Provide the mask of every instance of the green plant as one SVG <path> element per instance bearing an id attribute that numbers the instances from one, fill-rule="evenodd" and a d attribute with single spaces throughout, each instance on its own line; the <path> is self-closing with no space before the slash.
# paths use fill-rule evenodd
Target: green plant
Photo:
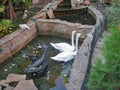
<path id="1" fill-rule="evenodd" d="M 115 7 L 120 7 L 120 0 L 112 0 L 112 2 L 113 2 Z"/>
<path id="2" fill-rule="evenodd" d="M 14 8 L 16 11 L 16 9 L 23 10 L 28 9 L 32 2 L 32 0 L 11 0 Z"/>
<path id="3" fill-rule="evenodd" d="M 30 4 L 31 6 L 32 0 L 25 0 L 24 4 L 25 6 L 25 8 L 29 8 Z"/>
<path id="4" fill-rule="evenodd" d="M 92 68 L 89 76 L 89 80 L 87 84 L 87 86 L 89 89 L 90 90 L 119 90 L 120 88 L 120 46 L 119 48 L 120 42 L 120 29 L 118 29 L 116 25 L 114 25 L 110 27 L 109 28 L 110 33 L 111 31 L 111 35 L 107 37 L 102 48 L 103 56 L 105 57 L 105 61 L 104 65 L 101 61 L 102 60 L 97 60 L 96 64 Z"/>
<path id="5" fill-rule="evenodd" d="M 0 23 L 0 37 L 5 36 L 3 35 L 10 34 L 13 30 L 14 26 L 11 20 L 7 19 L 3 19 Z"/>
<path id="6" fill-rule="evenodd" d="M 5 11 L 5 7 L 6 6 L 2 5 L 0 7 L 0 13 Z"/>
<path id="7" fill-rule="evenodd" d="M 108 26 L 120 24 L 120 7 L 114 7 L 116 8 L 112 7 L 108 7 L 110 8 L 106 8 L 105 13 L 107 17 L 108 21 Z"/>

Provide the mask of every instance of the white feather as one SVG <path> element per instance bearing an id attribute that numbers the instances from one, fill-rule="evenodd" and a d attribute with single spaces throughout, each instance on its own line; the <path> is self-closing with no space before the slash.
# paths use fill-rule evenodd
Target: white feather
<path id="1" fill-rule="evenodd" d="M 74 37 L 76 31 L 72 31 L 71 37 L 71 41 L 72 45 L 69 44 L 64 42 L 58 43 L 50 43 L 54 48 L 60 51 L 74 51 L 75 50 Z"/>
<path id="2" fill-rule="evenodd" d="M 76 37 L 76 44 L 75 51 L 66 51 L 62 52 L 57 55 L 53 57 L 49 57 L 52 59 L 58 61 L 62 61 L 66 62 L 71 60 L 74 59 L 75 55 L 77 55 L 78 47 L 78 40 L 81 35 L 79 32 Z"/>

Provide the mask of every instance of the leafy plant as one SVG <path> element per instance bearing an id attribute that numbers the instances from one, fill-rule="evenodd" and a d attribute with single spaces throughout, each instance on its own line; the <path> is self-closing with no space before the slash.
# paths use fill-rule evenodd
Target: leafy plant
<path id="1" fill-rule="evenodd" d="M 24 4 L 26 8 L 29 8 L 30 4 L 31 6 L 32 0 L 25 0 Z"/>
<path id="2" fill-rule="evenodd" d="M 112 0 L 112 2 L 113 2 L 115 7 L 120 7 L 120 0 Z"/>
<path id="3" fill-rule="evenodd" d="M 0 13 L 5 11 L 5 7 L 6 6 L 2 5 L 0 7 Z"/>
<path id="4" fill-rule="evenodd" d="M 12 3 L 15 10 L 18 11 L 15 9 L 23 10 L 28 9 L 32 2 L 32 0 L 12 0 Z"/>
<path id="5" fill-rule="evenodd" d="M 120 24 L 120 7 L 114 7 L 116 8 L 112 7 L 108 7 L 110 8 L 106 8 L 105 13 L 107 17 L 108 21 L 108 26 L 115 25 L 116 25 Z"/>
<path id="6" fill-rule="evenodd" d="M 3 19 L 0 23 L 0 37 L 5 36 L 3 35 L 10 34 L 13 30 L 14 26 L 11 20 L 7 19 Z"/>

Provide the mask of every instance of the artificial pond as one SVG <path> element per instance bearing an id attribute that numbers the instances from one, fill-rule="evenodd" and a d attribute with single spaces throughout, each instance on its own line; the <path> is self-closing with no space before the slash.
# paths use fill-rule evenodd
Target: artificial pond
<path id="1" fill-rule="evenodd" d="M 71 40 L 69 39 L 64 38 L 62 37 L 54 36 L 42 35 L 43 36 L 39 35 L 40 36 L 35 36 L 37 37 L 28 44 L 28 45 L 15 55 L 13 56 L 8 60 L 0 64 L 0 80 L 2 80 L 6 78 L 9 73 L 20 74 L 25 74 L 24 72 L 24 68 L 25 68 L 31 63 L 31 59 L 23 57 L 26 55 L 35 55 L 39 56 L 43 53 L 43 49 L 38 49 L 38 46 L 42 45 L 41 44 L 41 42 L 45 42 L 48 45 L 50 45 L 50 42 L 55 42 L 53 43 L 62 42 L 66 42 L 70 44 L 71 44 Z M 49 58 L 49 63 L 48 66 L 42 74 L 39 74 L 35 76 L 28 74 L 27 73 L 27 78 L 28 80 L 32 78 L 33 79 L 35 84 L 39 90 L 51 90 L 49 89 L 53 90 L 55 86 L 55 81 L 58 77 L 61 78 L 63 86 L 66 83 L 69 78 L 70 73 L 69 72 L 71 68 L 73 61 L 73 60 L 66 62 L 67 63 L 59 62 L 55 61 L 51 59 L 49 57 L 57 55 L 60 52 L 58 51 L 53 48 L 52 49 L 48 51 L 46 56 Z M 67 76 L 67 77 L 65 76 L 66 74 Z M 80 46 L 80 43 L 79 44 Z"/>

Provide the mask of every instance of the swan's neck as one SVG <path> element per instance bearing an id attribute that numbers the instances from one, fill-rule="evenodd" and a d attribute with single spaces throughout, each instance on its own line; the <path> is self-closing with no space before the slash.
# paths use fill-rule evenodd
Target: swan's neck
<path id="1" fill-rule="evenodd" d="M 72 32 L 71 43 L 72 41 L 72 47 L 75 47 L 74 40 L 74 35 L 76 34 Z"/>
<path id="2" fill-rule="evenodd" d="M 78 52 L 78 44 L 79 36 L 76 35 L 76 43 L 75 52 Z"/>

